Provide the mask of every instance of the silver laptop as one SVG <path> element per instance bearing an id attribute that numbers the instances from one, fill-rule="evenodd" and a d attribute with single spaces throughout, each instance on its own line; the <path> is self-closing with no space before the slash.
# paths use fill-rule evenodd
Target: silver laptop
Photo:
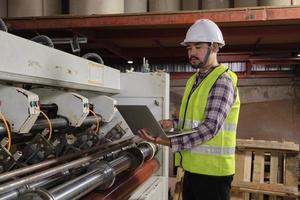
<path id="1" fill-rule="evenodd" d="M 166 132 L 162 129 L 160 125 L 153 115 L 152 113 L 146 105 L 116 105 L 117 108 L 128 125 L 133 133 L 133 134 L 138 135 L 138 130 L 145 128 L 155 137 L 167 138 L 180 136 L 197 132 L 196 130 L 182 131 L 174 131 Z"/>

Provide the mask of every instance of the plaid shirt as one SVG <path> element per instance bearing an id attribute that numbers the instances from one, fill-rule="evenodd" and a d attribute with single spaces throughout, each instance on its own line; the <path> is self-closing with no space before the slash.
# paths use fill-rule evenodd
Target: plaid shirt
<path id="1" fill-rule="evenodd" d="M 177 151 L 186 149 L 190 149 L 193 147 L 211 139 L 217 134 L 224 122 L 235 100 L 234 86 L 230 77 L 224 72 L 217 80 L 210 92 L 208 97 L 207 104 L 205 111 L 205 118 L 203 122 L 197 128 L 198 132 L 187 135 L 171 138 L 171 147 L 173 151 Z M 198 76 L 198 84 L 212 71 L 212 68 L 205 72 L 199 73 Z"/>

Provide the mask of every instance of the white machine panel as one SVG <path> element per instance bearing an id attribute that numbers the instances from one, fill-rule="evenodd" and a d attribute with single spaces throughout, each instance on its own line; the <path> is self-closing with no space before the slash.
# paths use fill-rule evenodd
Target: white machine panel
<path id="1" fill-rule="evenodd" d="M 86 92 L 81 92 L 79 93 L 88 98 L 90 103 L 93 104 L 94 108 L 94 112 L 98 113 L 101 117 L 101 121 L 106 122 L 110 122 L 113 118 L 118 109 L 114 108 L 117 103 L 118 102 L 114 99 L 108 96 L 104 95 L 93 94 Z"/>
<path id="2" fill-rule="evenodd" d="M 71 126 L 77 127 L 81 126 L 82 123 L 89 113 L 89 103 L 87 98 L 80 95 L 76 93 L 70 92 L 65 92 L 57 90 L 44 88 L 39 88 L 32 90 L 36 93 L 39 94 L 40 100 L 42 104 L 50 104 L 55 103 L 58 107 L 58 109 L 57 114 L 66 117 L 69 121 Z"/>
<path id="3" fill-rule="evenodd" d="M 118 95 L 114 95 L 113 98 L 117 100 L 118 104 L 123 105 L 147 105 L 154 115 L 157 120 L 164 119 L 169 119 L 169 74 L 163 73 L 164 72 L 158 73 L 159 72 L 151 73 L 144 73 L 130 72 L 128 73 L 121 73 L 121 80 L 122 84 L 120 93 Z"/>
<path id="4" fill-rule="evenodd" d="M 16 82 L 21 82 L 54 86 L 88 90 L 111 93 L 117 93 L 120 89 L 120 71 L 106 66 L 54 49 L 8 33 L 0 30 L 0 39 L 1 49 L 5 49 L 5 51 L 1 51 L 0 58 L 0 80 L 6 80 Z"/>
<path id="5" fill-rule="evenodd" d="M 142 184 L 128 200 L 166 200 L 168 195 L 167 193 L 168 189 L 168 181 L 167 177 L 158 176 L 154 176 L 150 178 L 143 184 Z M 166 198 L 161 198 L 164 197 Z"/>
<path id="6" fill-rule="evenodd" d="M 169 74 L 161 72 L 147 73 L 130 72 L 128 73 L 121 73 L 121 89 L 120 94 L 112 96 L 115 100 L 116 99 L 119 105 L 147 105 L 157 120 L 169 118 Z M 160 168 L 157 173 L 158 176 L 153 177 L 148 181 L 144 184 L 149 186 L 148 191 L 142 190 L 137 191 L 137 194 L 147 194 L 147 197 L 141 196 L 140 197 L 134 196 L 129 199 L 139 199 L 156 200 L 161 199 L 163 200 L 168 199 L 168 190 L 167 186 L 169 162 L 169 147 L 161 147 L 156 156 L 160 162 Z M 155 187 L 158 183 L 159 187 Z"/>
<path id="7" fill-rule="evenodd" d="M 39 100 L 39 96 L 29 91 L 25 90 L 21 88 L 8 86 L 0 85 L 0 93 L 1 109 L 4 115 L 7 119 L 10 124 L 11 128 L 13 132 L 24 133 L 28 133 L 34 124 L 40 113 L 39 110 L 39 106 L 38 104 Z"/>

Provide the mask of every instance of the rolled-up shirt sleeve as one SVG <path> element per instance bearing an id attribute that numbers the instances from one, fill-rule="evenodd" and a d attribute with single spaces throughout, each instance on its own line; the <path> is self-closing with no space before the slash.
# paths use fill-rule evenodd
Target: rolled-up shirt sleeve
<path id="1" fill-rule="evenodd" d="M 223 125 L 226 118 L 234 102 L 235 98 L 234 87 L 231 78 L 224 72 L 218 79 L 212 88 L 209 94 L 205 111 L 205 118 L 201 124 L 196 128 L 197 132 L 192 134 L 171 138 L 171 148 L 173 151 L 177 151 L 191 148 L 204 142 L 209 140 L 215 136 Z"/>

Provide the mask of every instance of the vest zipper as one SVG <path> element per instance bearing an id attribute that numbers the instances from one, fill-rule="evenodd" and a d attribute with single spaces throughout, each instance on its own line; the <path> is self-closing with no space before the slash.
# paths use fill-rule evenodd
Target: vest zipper
<path id="1" fill-rule="evenodd" d="M 185 105 L 185 110 L 183 118 L 182 129 L 184 128 L 185 123 L 185 119 L 188 105 L 190 98 L 192 94 L 195 90 L 206 77 L 211 73 L 219 66 L 221 65 L 216 65 L 218 66 L 213 67 L 213 69 L 205 75 L 199 83 L 198 84 L 199 78 L 198 74 L 191 90 L 187 99 L 186 106 Z M 226 71 L 226 72 L 228 71 L 228 67 Z M 225 71 L 222 73 L 223 74 Z"/>
<path id="2" fill-rule="evenodd" d="M 191 96 L 193 92 L 194 92 L 198 85 L 197 83 L 198 81 L 198 77 L 197 77 L 194 84 L 193 85 L 193 86 L 188 96 L 185 108 L 184 117 L 183 118 L 182 129 L 184 129 L 186 115 L 188 104 Z"/>

